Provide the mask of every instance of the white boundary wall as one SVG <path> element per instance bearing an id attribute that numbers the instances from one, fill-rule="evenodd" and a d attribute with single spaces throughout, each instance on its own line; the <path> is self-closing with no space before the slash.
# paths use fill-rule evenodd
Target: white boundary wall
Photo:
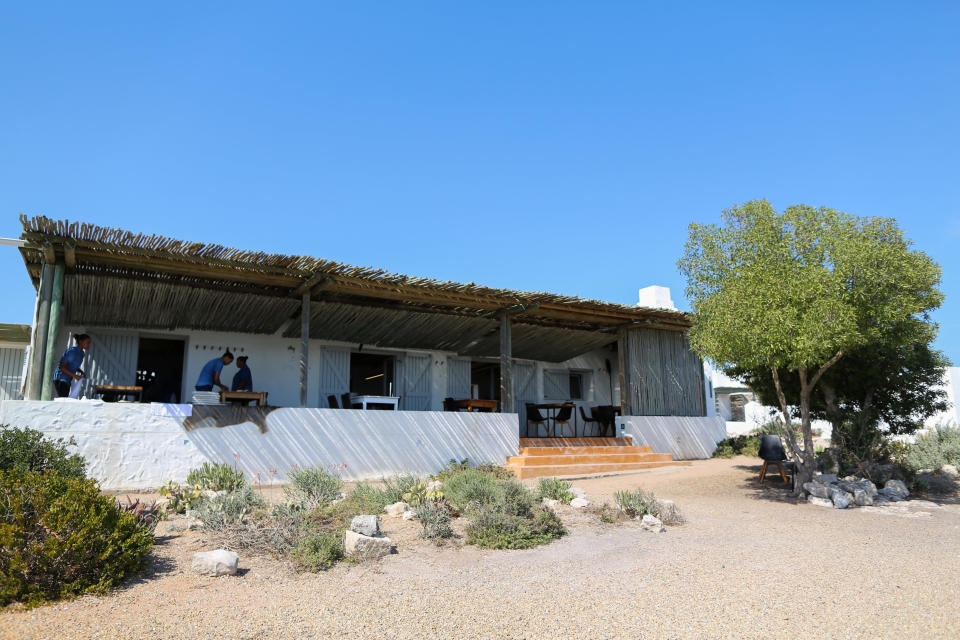
<path id="1" fill-rule="evenodd" d="M 60 402 L 4 401 L 0 406 L 0 424 L 38 429 L 51 437 L 76 438 L 78 451 L 88 462 L 88 475 L 99 480 L 103 489 L 154 489 L 168 480 L 184 481 L 189 470 L 205 462 L 221 462 L 238 466 L 252 483 L 257 473 L 264 484 L 284 482 L 291 466 L 346 465 L 339 473 L 344 480 L 374 479 L 404 471 L 426 474 L 436 472 L 450 460 L 467 458 L 473 463 L 505 463 L 507 457 L 517 455 L 519 444 L 516 414 L 452 412 L 403 412 L 286 408 L 276 409 L 267 414 L 265 434 L 251 421 L 225 427 L 199 426 L 186 431 L 183 418 L 154 415 L 154 405 L 84 401 Z"/>
<path id="2" fill-rule="evenodd" d="M 675 460 L 702 459 L 710 458 L 715 450 L 718 443 L 727 437 L 726 424 L 722 417 L 626 416 L 617 419 L 618 434 L 631 437 L 636 445 L 650 445 L 655 453 L 671 453 Z"/>

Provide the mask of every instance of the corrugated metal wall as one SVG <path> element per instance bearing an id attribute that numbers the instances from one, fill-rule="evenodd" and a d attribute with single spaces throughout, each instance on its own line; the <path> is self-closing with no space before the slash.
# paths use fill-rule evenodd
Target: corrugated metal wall
<path id="1" fill-rule="evenodd" d="M 726 422 L 720 417 L 683 417 L 627 416 L 616 420 L 624 436 L 630 436 L 636 445 L 650 445 L 656 453 L 671 453 L 675 460 L 703 459 L 710 458 L 716 449 L 717 443 L 726 438 Z"/>
<path id="2" fill-rule="evenodd" d="M 632 328 L 621 332 L 621 345 L 627 394 L 627 409 L 631 415 L 648 416 L 705 416 L 702 362 L 698 356 L 692 351 L 686 333 L 675 331 L 641 328 Z"/>
<path id="3" fill-rule="evenodd" d="M 24 363 L 25 348 L 0 348 L 0 401 L 7 400 L 17 400 L 22 399 L 21 388 L 21 379 Z"/>

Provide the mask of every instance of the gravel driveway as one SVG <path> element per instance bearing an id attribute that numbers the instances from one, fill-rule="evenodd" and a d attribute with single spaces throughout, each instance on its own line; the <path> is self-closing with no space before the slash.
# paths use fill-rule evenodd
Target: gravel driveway
<path id="1" fill-rule="evenodd" d="M 341 565 L 323 574 L 296 574 L 275 561 L 241 556 L 242 576 L 214 579 L 195 576 L 189 569 L 191 553 L 206 548 L 196 532 L 171 532 L 153 552 L 154 573 L 106 597 L 91 597 L 26 611 L 10 609 L 0 613 L 0 638 L 232 638 L 781 638 L 960 638 L 960 503 L 954 495 L 936 502 L 915 501 L 909 506 L 841 511 L 790 502 L 778 481 L 759 488 L 754 458 L 702 461 L 692 467 L 576 481 L 594 502 L 611 501 L 614 490 L 639 486 L 676 501 L 689 522 L 659 535 L 628 526 L 587 524 L 572 514 L 564 515 L 572 534 L 555 543 L 528 551 L 486 551 L 455 545 L 437 548 L 416 539 L 416 524 L 384 518 L 385 532 L 395 540 L 399 552 L 375 564 Z"/>

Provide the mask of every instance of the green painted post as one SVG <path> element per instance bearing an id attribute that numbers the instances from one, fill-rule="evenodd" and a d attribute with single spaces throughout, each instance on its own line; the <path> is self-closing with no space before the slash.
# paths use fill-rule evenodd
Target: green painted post
<path id="1" fill-rule="evenodd" d="M 53 382 L 54 373 L 59 364 L 57 357 L 57 337 L 60 327 L 64 275 L 65 265 L 59 262 L 54 268 L 53 283 L 49 313 L 48 329 L 44 362 L 41 400 L 48 401 L 52 400 L 54 387 Z"/>
<path id="2" fill-rule="evenodd" d="M 38 293 L 38 303 L 35 326 L 32 337 L 30 365 L 30 385 L 28 393 L 28 400 L 40 400 L 43 383 L 44 359 L 48 329 L 49 311 L 54 266 L 44 262 L 42 268 Z"/>

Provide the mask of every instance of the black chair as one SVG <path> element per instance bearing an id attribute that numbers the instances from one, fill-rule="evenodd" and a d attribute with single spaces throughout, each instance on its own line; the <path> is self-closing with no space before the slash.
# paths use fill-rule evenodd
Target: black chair
<path id="1" fill-rule="evenodd" d="M 327 399 L 329 408 L 338 409 L 340 408 L 340 406 L 335 395 L 328 395 Z"/>
<path id="2" fill-rule="evenodd" d="M 556 437 L 556 429 L 559 424 L 560 429 L 560 433 L 559 437 L 563 438 L 563 426 L 565 425 L 570 428 L 572 435 L 571 437 L 576 437 L 576 431 L 570 421 L 573 414 L 574 404 L 563 404 L 553 418 L 553 423 L 551 427 L 551 434 Z"/>
<path id="3" fill-rule="evenodd" d="M 582 420 L 584 424 L 583 433 L 586 437 L 587 429 L 587 425 L 594 423 L 599 423 L 599 420 L 596 418 L 591 418 L 587 416 L 583 408 L 583 406 L 579 406 L 579 412 Z"/>
<path id="4" fill-rule="evenodd" d="M 354 404 L 351 397 L 350 393 L 345 393 L 341 395 L 341 408 L 346 409 L 350 409 L 354 408 Z"/>
<path id="5" fill-rule="evenodd" d="M 542 425 L 547 429 L 547 420 L 536 407 L 530 404 L 526 404 L 526 417 L 527 419 L 525 435 L 529 438 L 529 429 L 531 424 L 536 425 L 536 437 L 539 437 L 539 426 Z"/>
<path id="6" fill-rule="evenodd" d="M 617 413 L 615 407 L 608 405 L 596 406 L 596 416 L 600 426 L 600 436 L 605 437 L 609 427 L 612 437 L 616 435 L 616 427 L 615 420 Z"/>
<path id="7" fill-rule="evenodd" d="M 455 401 L 452 397 L 448 397 L 443 399 L 443 410 L 447 412 L 454 412 L 459 410 L 455 405 Z"/>
<path id="8" fill-rule="evenodd" d="M 776 465 L 779 471 L 780 476 L 784 483 L 789 482 L 785 472 L 785 468 L 792 468 L 792 462 L 788 462 L 785 451 L 779 436 L 770 434 L 766 434 L 761 436 L 758 453 L 763 462 L 760 474 L 760 483 L 763 483 L 769 466 Z"/>

